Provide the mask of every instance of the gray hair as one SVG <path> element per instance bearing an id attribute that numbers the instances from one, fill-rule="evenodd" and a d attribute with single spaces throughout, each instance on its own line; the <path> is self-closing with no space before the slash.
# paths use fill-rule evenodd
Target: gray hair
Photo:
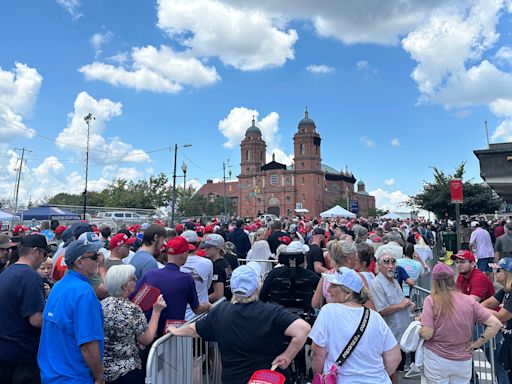
<path id="1" fill-rule="evenodd" d="M 394 242 L 401 246 L 404 246 L 404 240 L 401 233 L 397 231 L 392 231 L 383 236 L 383 243 L 392 242 Z"/>
<path id="2" fill-rule="evenodd" d="M 134 276 L 135 272 L 135 266 L 128 264 L 126 265 L 117 265 L 111 266 L 108 270 L 106 274 L 105 281 L 105 285 L 110 295 L 115 297 L 119 297 L 123 294 L 122 286 L 129 281 L 130 277 Z"/>
<path id="3" fill-rule="evenodd" d="M 348 241 L 340 240 L 342 241 L 335 240 L 331 240 L 327 245 L 328 252 L 331 259 L 335 262 L 337 266 L 345 266 L 347 263 L 347 259 L 351 256 L 356 253 L 356 247 L 352 241 Z"/>

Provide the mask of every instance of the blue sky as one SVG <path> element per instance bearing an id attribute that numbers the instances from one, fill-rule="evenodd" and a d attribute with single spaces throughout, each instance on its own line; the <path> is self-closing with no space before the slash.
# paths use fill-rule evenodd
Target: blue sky
<path id="1" fill-rule="evenodd" d="M 511 3 L 505 0 L 380 2 L 371 0 L 353 2 L 323 1 L 174 0 L 144 1 L 19 0 L 4 3 L 0 15 L 1 52 L 0 63 L 0 197 L 12 199 L 20 153 L 13 149 L 25 147 L 32 151 L 26 155 L 20 189 L 20 201 L 37 200 L 64 191 L 79 193 L 83 190 L 86 128 L 83 118 L 90 111 L 97 119 L 91 122 L 91 152 L 89 189 L 102 189 L 116 176 L 137 180 L 159 172 L 172 173 L 173 153 L 167 149 L 177 143 L 193 145 L 178 152 L 178 170 L 184 160 L 188 165 L 187 180 L 194 185 L 222 177 L 222 162 L 230 159 L 234 176 L 239 173 L 239 143 L 254 114 L 267 142 L 269 159 L 273 151 L 278 160 L 289 163 L 293 160 L 293 137 L 306 105 L 322 138 L 322 162 L 340 170 L 346 167 L 377 197 L 378 207 L 395 208 L 409 195 L 419 192 L 424 180 L 432 180 L 431 165 L 450 172 L 462 161 L 467 161 L 467 177 L 480 182 L 478 162 L 471 150 L 486 147 L 484 120 L 488 120 L 490 142 L 512 141 L 512 88 L 510 34 Z"/>

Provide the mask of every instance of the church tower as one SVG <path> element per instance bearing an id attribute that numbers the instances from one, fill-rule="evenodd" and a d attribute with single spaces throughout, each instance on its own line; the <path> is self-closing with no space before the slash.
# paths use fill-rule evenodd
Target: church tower
<path id="1" fill-rule="evenodd" d="M 316 131 L 316 126 L 314 121 L 309 118 L 307 108 L 305 111 L 305 117 L 298 123 L 298 131 L 294 136 L 294 162 L 296 171 L 302 171 L 321 170 L 321 159 L 320 148 L 321 140 L 320 136 Z"/>
<path id="2" fill-rule="evenodd" d="M 316 130 L 315 122 L 309 118 L 307 108 L 304 117 L 298 124 L 298 130 L 294 136 L 294 174 L 296 190 L 295 197 L 296 204 L 300 203 L 302 208 L 308 209 L 311 214 L 316 215 L 323 211 L 324 207 L 325 178 L 321 162 L 321 154 L 320 150 L 321 140 L 320 136 Z"/>
<path id="3" fill-rule="evenodd" d="M 247 129 L 244 140 L 241 143 L 241 176 L 253 176 L 261 172 L 261 166 L 265 164 L 266 154 L 266 144 L 262 138 L 260 129 L 255 126 L 255 121 L 253 117 L 252 122 L 252 126 Z"/>

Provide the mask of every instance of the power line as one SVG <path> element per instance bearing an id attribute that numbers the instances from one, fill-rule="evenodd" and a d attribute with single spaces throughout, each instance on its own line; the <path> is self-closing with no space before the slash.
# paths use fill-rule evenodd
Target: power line
<path id="1" fill-rule="evenodd" d="M 0 117 L 0 120 L 16 128 L 24 130 L 30 133 L 45 139 L 61 145 L 70 147 L 86 152 L 87 148 L 80 146 L 61 141 L 57 139 L 41 134 L 37 132 L 33 129 L 29 128 L 19 125 Z M 90 151 L 109 154 L 111 156 L 118 157 L 125 156 L 142 156 L 149 153 L 153 153 L 163 151 L 167 151 L 173 147 L 166 147 L 153 150 L 147 151 L 141 149 L 142 153 L 138 154 L 134 154 L 117 152 L 112 152 L 107 150 L 95 149 L 90 149 Z"/>

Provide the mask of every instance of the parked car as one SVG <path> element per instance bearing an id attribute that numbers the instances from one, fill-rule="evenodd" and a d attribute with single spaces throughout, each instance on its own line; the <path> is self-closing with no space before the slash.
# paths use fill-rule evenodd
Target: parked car
<path id="1" fill-rule="evenodd" d="M 142 223 L 148 220 L 147 216 L 139 215 L 138 213 L 127 211 L 112 211 L 108 212 L 99 212 L 96 218 L 104 218 L 111 219 L 116 222 L 133 224 L 138 223 Z"/>
<path id="2" fill-rule="evenodd" d="M 279 220 L 279 217 L 273 214 L 263 214 L 259 216 L 260 221 L 265 222 L 277 220 Z"/>

